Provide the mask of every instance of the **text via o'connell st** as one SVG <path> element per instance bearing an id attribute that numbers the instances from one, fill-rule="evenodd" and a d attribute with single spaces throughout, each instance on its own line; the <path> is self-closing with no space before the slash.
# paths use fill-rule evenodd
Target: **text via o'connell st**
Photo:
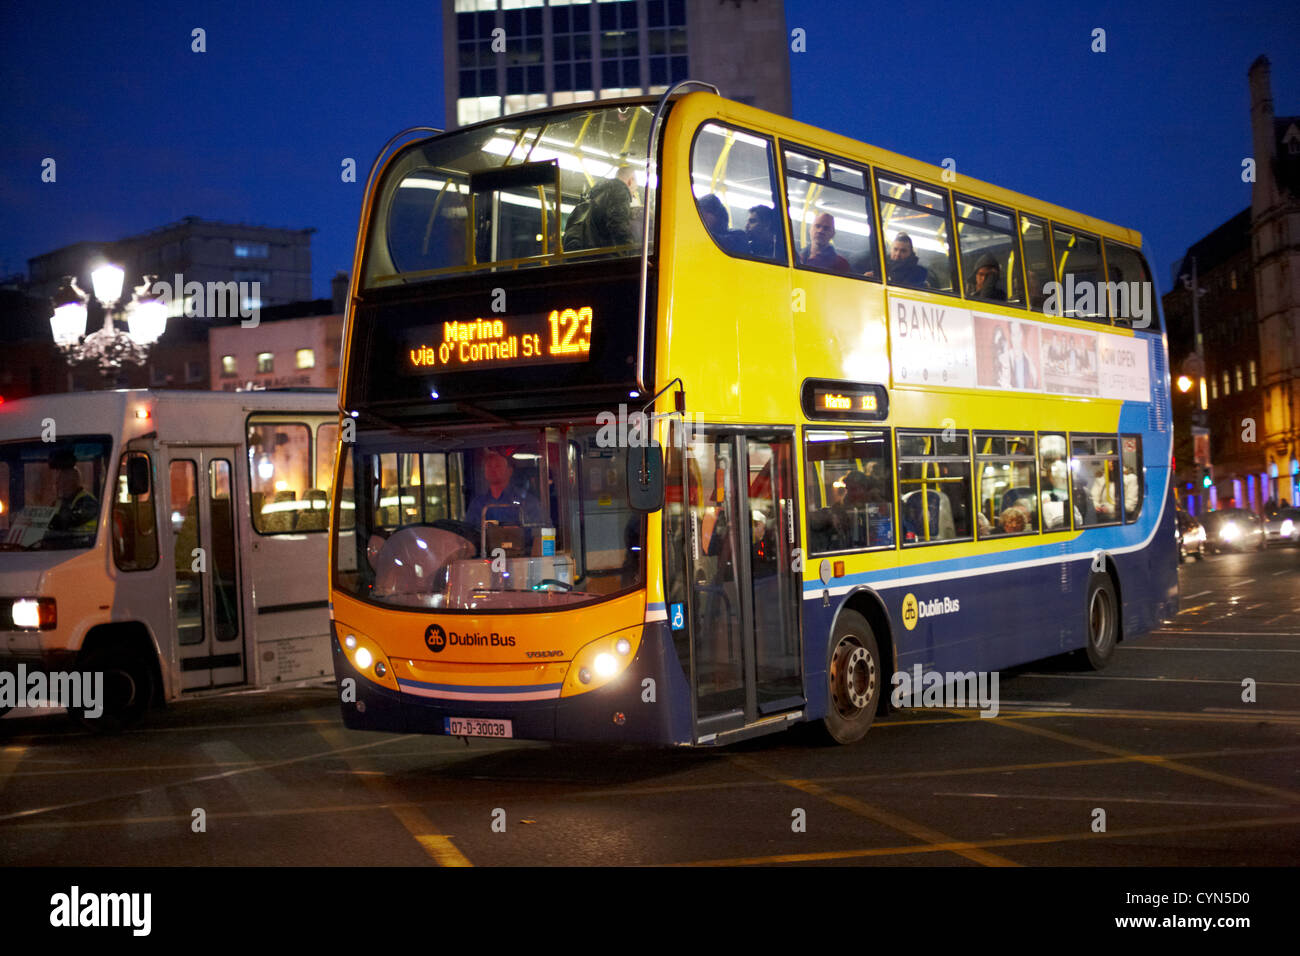
<path id="1" fill-rule="evenodd" d="M 593 318 L 591 307 L 567 309 L 503 319 L 486 319 L 478 317 L 466 321 L 446 320 L 423 334 L 437 338 L 434 342 L 415 343 L 408 351 L 407 371 L 456 370 L 482 369 L 497 367 L 586 362 L 590 353 Z"/>

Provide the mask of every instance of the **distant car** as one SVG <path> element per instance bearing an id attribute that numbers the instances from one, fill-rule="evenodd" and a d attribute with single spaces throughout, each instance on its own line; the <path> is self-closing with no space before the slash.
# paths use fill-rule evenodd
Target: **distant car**
<path id="1" fill-rule="evenodd" d="M 1176 534 L 1179 551 L 1179 562 L 1183 563 L 1188 555 L 1193 555 L 1199 560 L 1204 560 L 1206 552 L 1206 536 L 1204 528 L 1199 521 L 1184 510 L 1178 509 L 1176 513 Z"/>
<path id="2" fill-rule="evenodd" d="M 1267 543 L 1263 521 L 1258 515 L 1243 509 L 1230 508 L 1211 512 L 1203 517 L 1207 548 L 1212 554 L 1230 550 L 1245 551 L 1250 549 L 1265 550 Z"/>
<path id="3" fill-rule="evenodd" d="M 1268 544 L 1300 544 L 1300 509 L 1289 507 L 1280 509 L 1276 514 L 1265 520 L 1266 535 Z"/>

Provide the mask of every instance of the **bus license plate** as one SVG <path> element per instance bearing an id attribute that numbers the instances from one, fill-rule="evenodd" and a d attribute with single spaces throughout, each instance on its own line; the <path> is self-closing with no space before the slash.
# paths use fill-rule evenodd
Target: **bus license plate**
<path id="1" fill-rule="evenodd" d="M 504 739 L 513 737 L 512 722 L 508 720 L 500 720 L 473 718 L 459 718 L 445 717 L 444 722 L 445 731 L 446 735 L 484 737 Z"/>

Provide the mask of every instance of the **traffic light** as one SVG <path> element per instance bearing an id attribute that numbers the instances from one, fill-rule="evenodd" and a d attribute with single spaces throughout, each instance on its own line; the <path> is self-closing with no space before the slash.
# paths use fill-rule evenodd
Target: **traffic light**
<path id="1" fill-rule="evenodd" d="M 1202 483 L 1203 488 L 1208 489 L 1212 487 L 1213 482 L 1209 468 L 1203 468 Z"/>

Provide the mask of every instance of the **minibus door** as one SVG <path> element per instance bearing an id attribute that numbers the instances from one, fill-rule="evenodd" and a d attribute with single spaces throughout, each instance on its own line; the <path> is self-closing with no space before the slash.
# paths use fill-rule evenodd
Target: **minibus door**
<path id="1" fill-rule="evenodd" d="M 690 466 L 682 469 L 682 500 L 686 505 L 686 563 L 696 740 L 737 729 L 804 705 L 798 603 L 801 576 L 795 569 L 796 522 L 791 433 L 787 430 L 743 431 L 705 428 L 686 439 L 685 454 Z"/>
<path id="2" fill-rule="evenodd" d="M 234 448 L 172 447 L 168 463 L 170 523 L 174 546 L 173 615 L 182 690 L 195 690 L 240 684 L 246 681 L 239 580 L 234 463 L 240 460 Z"/>

